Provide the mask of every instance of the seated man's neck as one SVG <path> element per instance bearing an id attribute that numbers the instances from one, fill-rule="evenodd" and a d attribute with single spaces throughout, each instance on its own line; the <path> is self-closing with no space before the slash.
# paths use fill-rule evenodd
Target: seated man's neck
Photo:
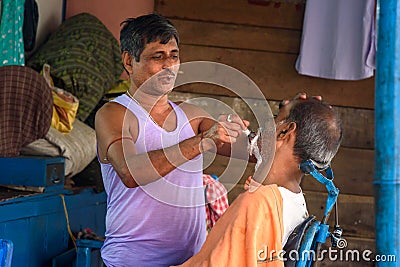
<path id="1" fill-rule="evenodd" d="M 271 184 L 276 184 L 289 190 L 295 193 L 300 193 L 301 191 L 300 185 L 302 177 L 305 175 L 299 168 L 294 166 L 297 163 L 287 162 L 283 165 L 277 164 L 273 164 L 270 171 L 267 177 L 263 183 L 264 185 Z"/>

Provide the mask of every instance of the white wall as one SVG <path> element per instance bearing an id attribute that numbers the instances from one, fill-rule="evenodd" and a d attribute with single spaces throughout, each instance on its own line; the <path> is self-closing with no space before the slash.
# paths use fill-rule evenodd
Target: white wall
<path id="1" fill-rule="evenodd" d="M 154 10 L 154 0 L 118 0 L 114 1 L 106 0 L 66 0 L 66 19 L 81 12 L 87 12 L 92 14 L 102 21 L 113 34 L 118 41 L 119 39 L 120 22 L 129 17 L 134 17 L 145 14 L 152 13 Z M 62 16 L 63 0 L 36 0 L 39 10 L 39 19 L 37 36 L 36 41 L 36 48 L 45 41 L 50 34 L 62 23 Z"/>
<path id="2" fill-rule="evenodd" d="M 97 17 L 111 32 L 118 41 L 119 39 L 120 23 L 127 18 L 152 13 L 154 10 L 154 0 L 66 0 L 66 19 L 81 12 L 87 12 Z"/>

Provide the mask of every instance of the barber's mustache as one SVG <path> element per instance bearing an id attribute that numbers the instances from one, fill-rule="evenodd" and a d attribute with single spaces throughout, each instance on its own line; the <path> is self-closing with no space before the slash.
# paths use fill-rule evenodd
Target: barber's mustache
<path id="1" fill-rule="evenodd" d="M 176 75 L 177 74 L 170 69 L 165 69 L 161 71 L 156 75 L 159 76 L 173 76 L 175 77 Z"/>
<path id="2" fill-rule="evenodd" d="M 157 77 L 160 78 L 175 78 L 177 75 L 178 74 L 174 72 L 170 69 L 166 69 L 162 71 L 161 70 L 158 74 L 157 72 Z"/>

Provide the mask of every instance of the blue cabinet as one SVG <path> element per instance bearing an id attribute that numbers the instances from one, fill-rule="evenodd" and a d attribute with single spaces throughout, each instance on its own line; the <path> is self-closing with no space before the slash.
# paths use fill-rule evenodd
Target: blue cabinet
<path id="1" fill-rule="evenodd" d="M 0 239 L 10 239 L 14 245 L 12 260 L 12 265 L 17 267 L 21 266 L 34 267 L 51 266 L 51 259 L 67 251 L 71 246 L 71 240 L 68 232 L 63 202 L 61 195 L 63 194 L 72 232 L 76 234 L 82 229 L 87 227 L 91 229 L 99 235 L 104 237 L 105 229 L 106 199 L 106 192 L 96 193 L 91 189 L 86 189 L 82 191 L 77 191 L 61 190 L 57 192 L 39 193 L 7 199 L 0 202 Z"/>

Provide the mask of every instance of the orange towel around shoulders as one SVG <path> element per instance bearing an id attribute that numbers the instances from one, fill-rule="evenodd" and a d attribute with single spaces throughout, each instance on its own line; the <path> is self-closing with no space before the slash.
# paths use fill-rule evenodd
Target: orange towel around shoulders
<path id="1" fill-rule="evenodd" d="M 282 251 L 283 219 L 283 210 L 282 197 L 276 184 L 266 186 L 262 186 L 253 192 L 245 192 L 237 198 L 218 221 L 209 234 L 200 252 L 195 255 L 180 266 L 194 266 L 213 267 L 238 266 L 242 267 L 249 266 L 253 266 L 284 267 L 283 261 L 278 257 Z"/>

